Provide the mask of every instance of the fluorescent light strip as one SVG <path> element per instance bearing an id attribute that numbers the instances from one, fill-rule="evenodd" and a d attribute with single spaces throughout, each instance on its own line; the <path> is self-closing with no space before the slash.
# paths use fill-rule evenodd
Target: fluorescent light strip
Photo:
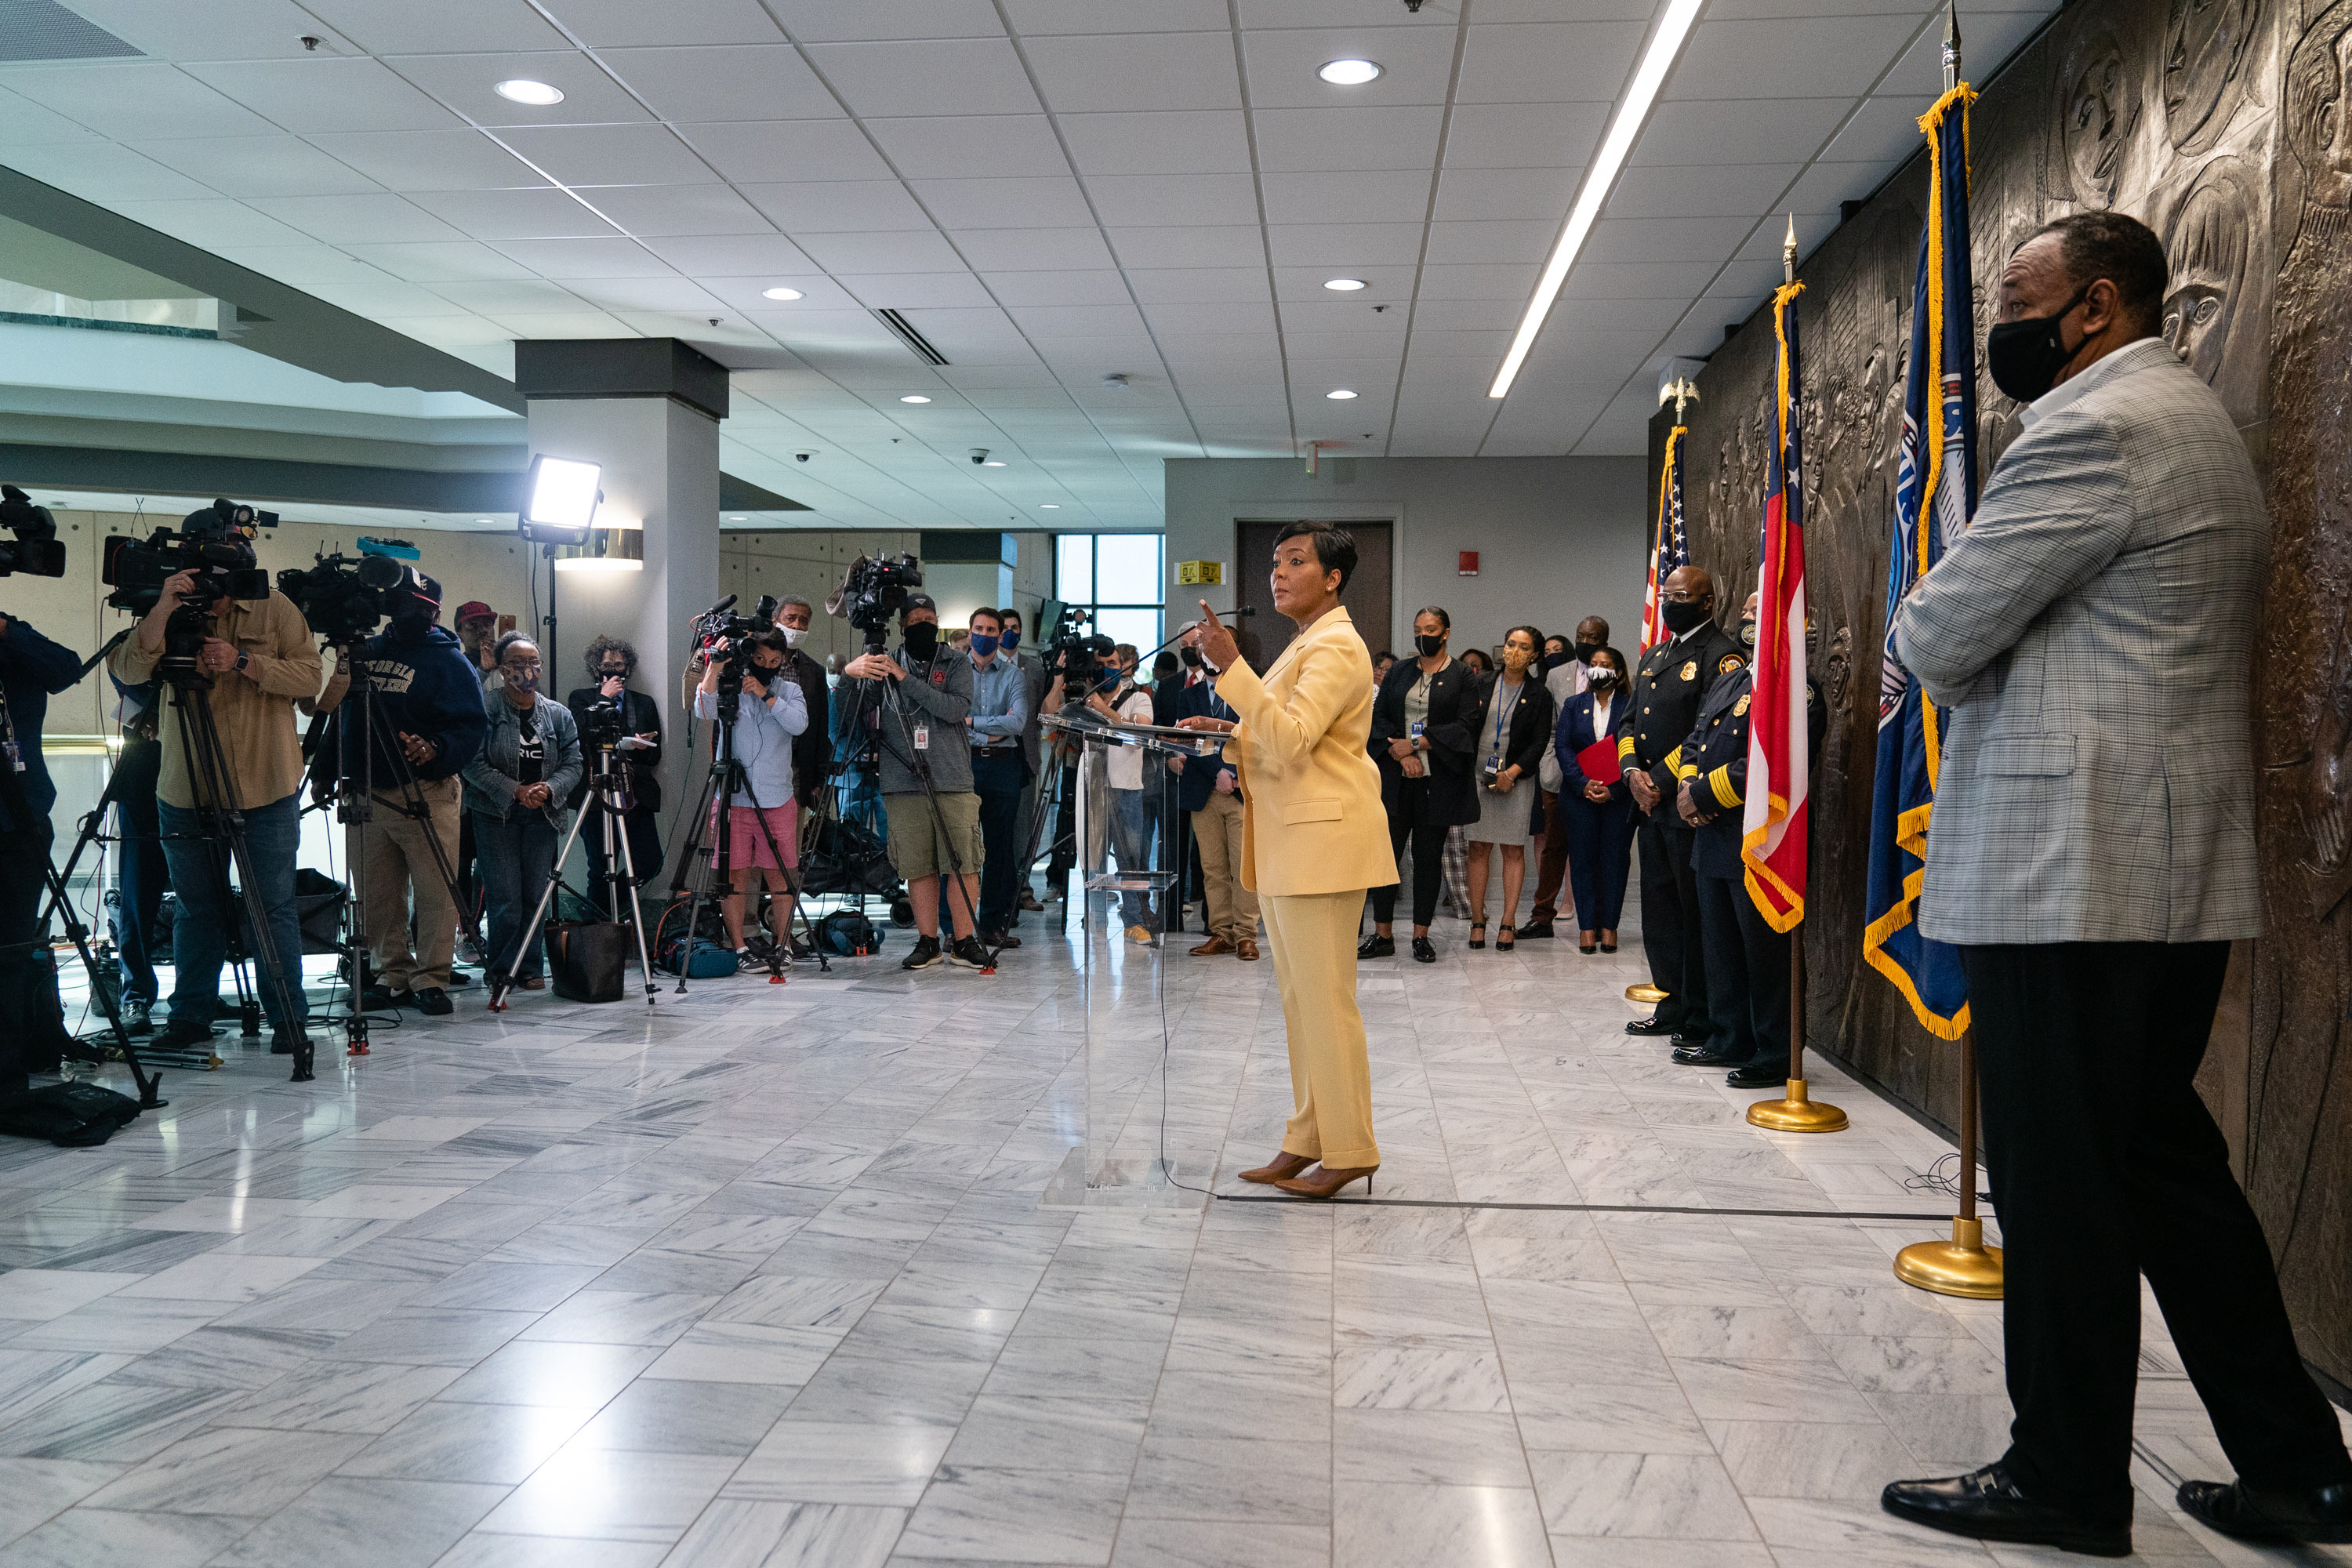
<path id="1" fill-rule="evenodd" d="M 1672 0 L 1636 71 L 1626 96 L 1592 164 L 1514 340 L 1488 395 L 1496 400 L 1507 395 L 1640 132 L 1681 47 L 1705 4 L 1705 0 Z"/>

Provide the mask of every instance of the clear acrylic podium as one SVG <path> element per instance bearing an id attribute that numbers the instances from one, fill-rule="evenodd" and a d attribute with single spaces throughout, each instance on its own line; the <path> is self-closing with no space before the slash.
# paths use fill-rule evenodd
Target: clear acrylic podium
<path id="1" fill-rule="evenodd" d="M 1205 1197 L 1171 1182 L 1164 1145 L 1168 1095 L 1166 963 L 1171 914 L 1183 897 L 1172 858 L 1180 806 L 1179 780 L 1169 761 L 1215 755 L 1225 737 L 1159 726 L 1112 725 L 1087 710 L 1047 716 L 1042 723 L 1078 739 L 1076 868 L 1069 906 L 1079 911 L 1079 984 L 1085 1035 L 1079 1109 L 1084 1132 L 1041 1199 L 1051 1206 L 1200 1206 Z M 1194 1187 L 1206 1187 L 1203 1171 L 1188 1179 Z M 1139 778 L 1142 788 L 1132 794 L 1123 786 Z"/>

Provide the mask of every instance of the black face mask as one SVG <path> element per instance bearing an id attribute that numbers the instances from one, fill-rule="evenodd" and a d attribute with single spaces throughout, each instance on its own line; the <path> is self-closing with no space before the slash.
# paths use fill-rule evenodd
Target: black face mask
<path id="1" fill-rule="evenodd" d="M 1678 637 L 1692 631 L 1710 618 L 1712 606 L 1707 603 L 1670 601 L 1664 603 L 1662 613 L 1665 625 L 1672 633 Z"/>
<path id="2" fill-rule="evenodd" d="M 1617 678 L 1617 672 L 1611 667 L 1596 667 L 1589 669 L 1587 678 L 1589 686 L 1596 689 L 1604 688 L 1613 683 Z"/>
<path id="3" fill-rule="evenodd" d="M 1541 668 L 1547 672 L 1559 668 L 1568 663 L 1574 655 L 1569 650 L 1546 653 L 1541 661 Z"/>
<path id="4" fill-rule="evenodd" d="M 2087 287 L 2075 294 L 2055 315 L 1996 323 L 1989 331 L 1986 344 L 1987 367 L 1998 389 L 2019 403 L 2030 403 L 2047 394 L 2055 384 L 2058 374 L 2083 349 L 2080 339 L 2071 350 L 2063 342 L 2063 319 L 2087 298 Z"/>
<path id="5" fill-rule="evenodd" d="M 1197 668 L 1202 666 L 1202 657 L 1197 647 L 1188 646 L 1180 650 L 1180 657 L 1183 665 L 1189 668 Z"/>
<path id="6" fill-rule="evenodd" d="M 1436 635 L 1416 634 L 1414 640 L 1415 648 L 1420 656 L 1425 658 L 1435 658 L 1442 652 L 1446 639 L 1443 634 Z"/>
<path id="7" fill-rule="evenodd" d="M 913 623 L 905 627 L 905 647 L 910 657 L 919 661 L 929 661 L 935 656 L 938 647 L 939 628 L 935 623 Z"/>
<path id="8" fill-rule="evenodd" d="M 1573 652 L 1575 657 L 1580 662 L 1590 665 L 1596 655 L 1602 650 L 1602 645 L 1596 642 L 1579 642 L 1574 645 Z"/>
<path id="9" fill-rule="evenodd" d="M 598 677 L 599 680 L 616 679 L 625 679 L 628 672 L 625 668 L 610 667 L 600 669 Z"/>

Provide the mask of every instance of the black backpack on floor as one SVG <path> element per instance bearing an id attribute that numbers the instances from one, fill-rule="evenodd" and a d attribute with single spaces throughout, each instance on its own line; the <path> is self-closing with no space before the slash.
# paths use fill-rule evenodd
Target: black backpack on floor
<path id="1" fill-rule="evenodd" d="M 44 1086 L 0 1100 L 0 1134 L 45 1140 L 61 1147 L 85 1147 L 105 1143 L 116 1131 L 141 1114 L 139 1103 L 127 1096 L 94 1084 L 68 1081 Z"/>

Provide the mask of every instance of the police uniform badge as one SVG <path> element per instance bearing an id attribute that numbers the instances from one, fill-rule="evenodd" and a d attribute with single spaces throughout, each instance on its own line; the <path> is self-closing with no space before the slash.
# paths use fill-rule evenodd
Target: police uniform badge
<path id="1" fill-rule="evenodd" d="M 1679 679 L 1685 681 L 1695 679 L 1697 668 L 1696 659 L 1685 662 L 1679 673 Z"/>
<path id="2" fill-rule="evenodd" d="M 1748 710 L 1750 700 L 1750 694 L 1743 694 L 1738 699 L 1733 710 L 1733 716 L 1738 717 L 1744 716 Z"/>
<path id="3" fill-rule="evenodd" d="M 1717 668 L 1719 675 L 1730 674 L 1741 668 L 1745 662 L 1742 655 L 1737 653 L 1727 653 L 1719 660 Z"/>

